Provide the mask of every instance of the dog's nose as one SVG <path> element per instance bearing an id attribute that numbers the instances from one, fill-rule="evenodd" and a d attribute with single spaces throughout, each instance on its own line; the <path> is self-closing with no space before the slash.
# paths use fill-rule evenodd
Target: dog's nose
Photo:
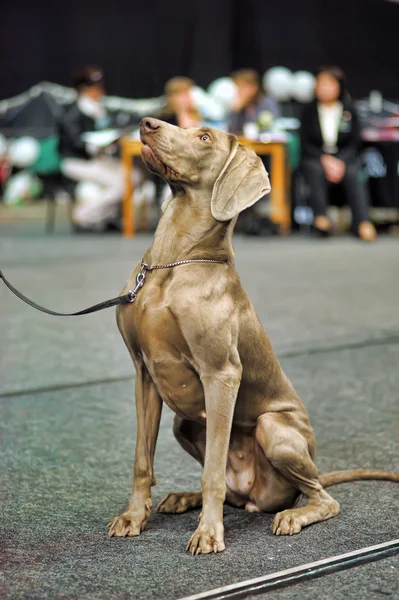
<path id="1" fill-rule="evenodd" d="M 161 126 L 161 122 L 157 119 L 148 117 L 146 117 L 141 120 L 141 126 L 140 128 L 142 132 L 147 133 L 153 133 L 159 130 Z"/>

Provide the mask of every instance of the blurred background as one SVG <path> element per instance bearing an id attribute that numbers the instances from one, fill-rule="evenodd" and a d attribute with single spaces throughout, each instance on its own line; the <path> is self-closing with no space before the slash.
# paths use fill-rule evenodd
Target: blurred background
<path id="1" fill-rule="evenodd" d="M 237 68 L 252 67 L 262 73 L 271 66 L 282 65 L 295 71 L 303 69 L 312 71 L 325 64 L 336 64 L 346 71 L 354 98 L 366 97 L 372 89 L 378 89 L 388 98 L 397 98 L 399 82 L 397 51 L 398 6 L 386 0 L 326 0 L 322 2 L 318 0 L 282 0 L 275 2 L 256 0 L 179 0 L 135 2 L 116 0 L 112 2 L 61 0 L 56 3 L 34 2 L 4 3 L 1 16 L 1 55 L 4 66 L 0 84 L 1 98 L 12 97 L 42 80 L 65 84 L 70 81 L 71 74 L 83 64 L 100 64 L 107 75 L 107 87 L 110 94 L 135 98 L 161 96 L 166 81 L 174 75 L 187 75 L 206 88 L 217 77 L 228 75 Z"/>
<path id="2" fill-rule="evenodd" d="M 157 116 L 184 127 L 204 123 L 242 135 L 250 141 L 283 145 L 286 165 L 277 164 L 272 146 L 261 148 L 276 193 L 239 221 L 238 227 L 251 234 L 303 231 L 308 234 L 321 210 L 315 197 L 320 192 L 304 164 L 301 123 L 305 108 L 314 102 L 315 77 L 322 67 L 339 67 L 345 79 L 345 102 L 350 102 L 359 119 L 359 130 L 349 142 L 358 148 L 359 170 L 371 221 L 383 230 L 397 222 L 399 202 L 399 73 L 397 57 L 397 33 L 399 22 L 399 4 L 395 0 L 333 1 L 310 0 L 269 2 L 262 0 L 214 0 L 129 2 L 117 0 L 113 3 L 62 1 L 55 3 L 31 2 L 7 3 L 2 7 L 0 45 L 3 67 L 0 83 L 0 208 L 12 219 L 9 207 L 29 206 L 45 199 L 48 204 L 44 214 L 49 229 L 53 229 L 56 204 L 66 207 L 74 230 L 152 229 L 157 224 L 160 204 L 166 193 L 159 182 L 145 175 L 136 149 L 129 148 L 135 165 L 132 171 L 135 210 L 143 209 L 133 225 L 123 222 L 122 197 L 133 193 L 120 182 L 124 172 L 114 162 L 120 158 L 123 139 L 137 139 L 139 121 L 144 115 Z M 95 99 L 101 107 L 101 117 L 75 127 L 73 141 L 64 120 L 85 86 L 97 85 L 81 70 L 93 65 L 100 74 L 100 96 Z M 347 228 L 353 212 L 344 180 L 333 182 L 323 169 L 330 187 L 322 203 L 339 208 Z M 108 179 L 102 178 L 95 166 L 103 165 L 106 154 Z M 81 137 L 95 130 L 107 131 L 106 137 Z M 83 165 L 68 167 L 70 158 L 85 160 Z M 176 85 L 167 91 L 166 84 L 177 77 Z M 15 219 L 23 213 L 12 211 Z M 82 147 L 90 141 L 91 149 Z M 352 229 L 357 234 L 358 222 Z M 95 215 L 96 198 L 99 208 Z"/>
<path id="3" fill-rule="evenodd" d="M 141 161 L 140 119 L 152 116 L 181 127 L 212 126 L 236 135 L 261 156 L 270 175 L 272 191 L 239 217 L 234 241 L 236 270 L 283 367 L 308 410 L 317 438 L 317 465 L 320 473 L 351 468 L 375 468 L 398 472 L 399 317 L 399 62 L 398 58 L 399 0 L 56 0 L 4 0 L 0 9 L 0 269 L 14 286 L 36 302 L 57 312 L 74 312 L 116 296 L 149 247 L 169 189 L 165 183 L 148 172 Z M 48 316 L 19 301 L 0 281 L 0 449 L 1 554 L 0 599 L 171 600 L 389 541 L 398 534 L 392 514 L 399 511 L 397 490 L 392 482 L 361 482 L 335 487 L 332 494 L 342 505 L 342 515 L 285 540 L 271 535 L 272 516 L 225 507 L 227 550 L 221 556 L 195 559 L 183 551 L 196 526 L 198 511 L 172 516 L 153 511 L 148 529 L 140 539 L 108 540 L 106 524 L 124 509 L 129 496 L 136 427 L 133 392 L 134 369 L 111 310 L 71 319 Z M 398 597 L 398 559 L 381 552 L 377 561 L 272 592 L 277 600 Z M 201 467 L 173 440 L 173 412 L 164 406 L 155 461 L 154 508 L 166 493 L 199 489 Z"/>

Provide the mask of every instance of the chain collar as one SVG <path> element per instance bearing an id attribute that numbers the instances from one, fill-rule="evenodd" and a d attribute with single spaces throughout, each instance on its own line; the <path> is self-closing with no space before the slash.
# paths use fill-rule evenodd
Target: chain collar
<path id="1" fill-rule="evenodd" d="M 172 268 L 180 265 L 194 263 L 210 263 L 223 264 L 227 263 L 227 259 L 220 260 L 216 259 L 195 258 L 191 259 L 180 260 L 162 265 L 149 265 L 142 259 L 140 270 L 136 277 L 136 285 L 134 289 L 127 292 L 130 297 L 129 303 L 132 303 L 136 300 L 138 291 L 144 284 L 146 277 L 147 272 L 151 272 L 158 269 L 163 269 Z"/>
<path id="2" fill-rule="evenodd" d="M 217 263 L 221 264 L 227 262 L 227 259 L 221 260 L 215 259 L 196 258 L 190 259 L 180 260 L 170 263 L 163 265 L 153 265 L 151 266 L 144 262 L 144 259 L 141 264 L 141 268 L 145 268 L 146 270 L 150 272 L 157 269 L 163 269 L 170 268 L 184 264 L 195 263 Z"/>

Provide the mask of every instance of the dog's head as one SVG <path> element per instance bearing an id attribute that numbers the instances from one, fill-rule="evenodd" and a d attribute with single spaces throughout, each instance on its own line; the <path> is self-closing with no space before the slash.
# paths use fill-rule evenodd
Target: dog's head
<path id="1" fill-rule="evenodd" d="M 211 211 L 214 218 L 220 221 L 229 221 L 270 191 L 270 185 L 267 173 L 262 162 L 253 150 L 240 144 L 234 136 L 208 127 L 182 129 L 153 118 L 144 118 L 141 122 L 140 136 L 143 143 L 142 156 L 149 169 L 162 177 L 175 189 L 191 187 L 203 191 L 204 198 L 211 198 Z"/>

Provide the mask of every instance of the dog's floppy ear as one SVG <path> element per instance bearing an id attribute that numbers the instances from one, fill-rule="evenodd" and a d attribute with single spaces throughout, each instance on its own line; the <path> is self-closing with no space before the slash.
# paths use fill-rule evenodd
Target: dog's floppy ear
<path id="1" fill-rule="evenodd" d="M 271 190 L 268 175 L 261 160 L 252 149 L 239 144 L 237 140 L 233 138 L 230 154 L 214 185 L 211 202 L 211 213 L 216 220 L 223 221 L 231 220 L 245 209 L 251 206 Z"/>

